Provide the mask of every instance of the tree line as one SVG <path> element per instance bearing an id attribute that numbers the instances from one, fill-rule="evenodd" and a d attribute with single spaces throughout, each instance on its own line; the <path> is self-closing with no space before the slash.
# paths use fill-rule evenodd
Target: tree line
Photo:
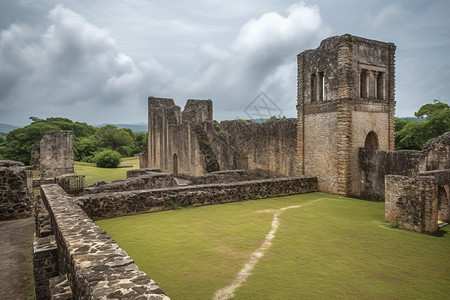
<path id="1" fill-rule="evenodd" d="M 52 118 L 42 119 L 31 117 L 32 123 L 22 128 L 16 129 L 10 132 L 5 136 L 0 136 L 0 159 L 7 159 L 19 161 L 29 165 L 32 145 L 38 143 L 47 132 L 58 130 L 68 130 L 73 132 L 74 161 L 95 162 L 99 159 L 99 153 L 107 151 L 117 153 L 115 156 L 129 157 L 141 152 L 146 148 L 147 140 L 147 133 L 136 133 L 129 129 L 120 129 L 113 125 L 106 125 L 99 128 L 94 127 L 86 123 L 76 122 L 66 118 Z"/>
<path id="2" fill-rule="evenodd" d="M 120 157 L 129 157 L 141 152 L 147 147 L 147 133 L 136 133 L 129 129 L 119 129 L 113 125 L 108 125 L 98 128 L 92 126 L 85 123 L 75 122 L 66 118 L 48 118 L 44 120 L 34 117 L 29 118 L 33 121 L 30 125 L 11 131 L 5 136 L 0 136 L 0 159 L 7 159 L 19 161 L 29 164 L 32 145 L 38 143 L 47 132 L 58 130 L 69 130 L 73 132 L 74 157 L 75 161 L 94 162 L 101 162 L 105 166 L 117 166 Z M 430 139 L 438 136 L 450 130 L 450 108 L 448 104 L 435 100 L 431 103 L 423 105 L 415 114 L 416 120 L 395 119 L 395 144 L 396 150 L 421 150 L 424 143 Z"/>

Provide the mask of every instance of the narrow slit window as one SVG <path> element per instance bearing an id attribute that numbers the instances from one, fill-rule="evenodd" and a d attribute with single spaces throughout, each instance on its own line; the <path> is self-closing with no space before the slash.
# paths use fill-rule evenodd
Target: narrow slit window
<path id="1" fill-rule="evenodd" d="M 317 101 L 317 78 L 316 74 L 311 74 L 311 102 L 313 102 Z"/>
<path id="2" fill-rule="evenodd" d="M 377 95 L 377 99 L 384 100 L 385 98 L 385 87 L 384 80 L 385 80 L 383 72 L 379 72 L 377 78 L 376 82 L 377 84 L 376 89 Z"/>
<path id="3" fill-rule="evenodd" d="M 319 72 L 319 100 L 322 101 L 325 99 L 324 95 L 325 89 L 324 72 Z"/>
<path id="4" fill-rule="evenodd" d="M 360 73 L 360 98 L 367 98 L 367 74 L 366 70 L 362 69 Z"/>

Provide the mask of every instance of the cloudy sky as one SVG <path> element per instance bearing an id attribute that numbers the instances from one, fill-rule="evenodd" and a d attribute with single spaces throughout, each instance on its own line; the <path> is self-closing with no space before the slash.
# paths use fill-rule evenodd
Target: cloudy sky
<path id="1" fill-rule="evenodd" d="M 422 105 L 436 99 L 448 102 L 450 89 L 450 1 L 446 0 L 339 0 L 294 1 L 282 0 L 212 0 L 208 1 L 154 0 L 74 0 L 58 1 L 46 0 L 0 0 L 0 122 L 22 126 L 30 123 L 29 116 L 44 118 L 58 116 L 91 124 L 147 122 L 147 96 L 170 97 L 181 107 L 190 98 L 214 100 L 214 117 L 219 120 L 245 118 L 245 108 L 262 92 L 276 103 L 283 115 L 296 117 L 296 54 L 317 47 L 323 38 L 346 33 L 378 40 L 393 42 L 397 45 L 396 59 L 397 73 L 397 116 L 411 116 Z"/>

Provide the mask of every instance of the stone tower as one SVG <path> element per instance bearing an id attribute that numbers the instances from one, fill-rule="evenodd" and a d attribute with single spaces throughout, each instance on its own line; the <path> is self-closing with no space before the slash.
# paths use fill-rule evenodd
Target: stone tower
<path id="1" fill-rule="evenodd" d="M 385 150 L 394 150 L 395 73 L 395 52 L 396 46 L 392 43 L 388 43 L 366 39 L 345 34 L 346 35 L 331 37 L 323 40 L 317 49 L 304 51 L 297 56 L 298 68 L 298 97 L 297 110 L 298 116 L 297 139 L 298 167 L 301 174 L 319 177 L 319 190 L 331 193 L 356 196 L 360 195 L 361 183 L 358 170 L 358 147 Z"/>

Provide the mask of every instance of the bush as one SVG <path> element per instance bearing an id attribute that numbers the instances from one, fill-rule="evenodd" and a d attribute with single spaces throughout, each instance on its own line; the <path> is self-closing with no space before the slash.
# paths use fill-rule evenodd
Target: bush
<path id="1" fill-rule="evenodd" d="M 111 168 L 115 168 L 119 165 L 121 160 L 121 156 L 118 152 L 111 150 L 105 150 L 101 152 L 100 152 L 95 155 L 93 159 L 97 166 L 98 167 Z"/>

